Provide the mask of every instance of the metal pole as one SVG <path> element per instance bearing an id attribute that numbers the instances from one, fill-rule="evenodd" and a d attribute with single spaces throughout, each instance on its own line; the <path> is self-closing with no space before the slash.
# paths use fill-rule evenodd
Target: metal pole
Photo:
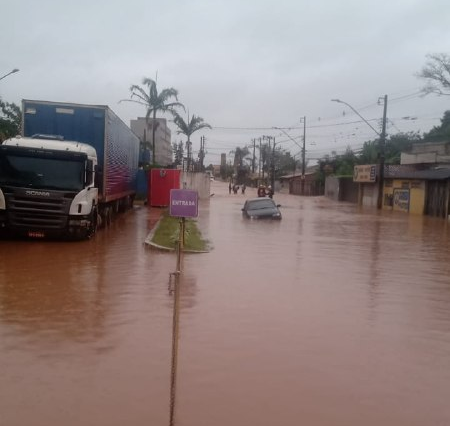
<path id="1" fill-rule="evenodd" d="M 172 350 L 171 363 L 170 386 L 170 402 L 169 425 L 174 426 L 175 422 L 176 394 L 176 383 L 177 373 L 178 353 L 179 331 L 179 317 L 180 295 L 180 291 L 181 261 L 184 242 L 184 238 L 185 218 L 181 217 L 179 222 L 180 226 L 179 236 L 177 244 L 177 263 L 176 270 L 174 274 L 174 297 L 173 310 L 172 333 Z"/>
<path id="2" fill-rule="evenodd" d="M 261 160 L 262 156 L 261 152 L 262 146 L 262 139 L 260 136 L 259 141 L 259 171 L 258 176 L 260 180 L 261 177 Z M 259 185 L 259 182 L 258 183 Z"/>
<path id="3" fill-rule="evenodd" d="M 386 130 L 387 103 L 387 94 L 384 97 L 384 106 L 382 127 L 382 131 L 380 136 L 379 149 L 380 153 L 379 164 L 379 183 L 377 205 L 377 209 L 382 209 L 383 205 L 384 176 L 385 152 Z"/>
<path id="4" fill-rule="evenodd" d="M 178 353 L 179 331 L 179 316 L 180 294 L 180 271 L 178 270 L 175 274 L 174 300 L 173 305 L 172 332 L 172 346 L 171 363 L 170 386 L 170 399 L 169 406 L 170 410 L 169 415 L 169 425 L 174 426 L 175 422 L 176 394 L 176 381 L 177 375 Z"/>
<path id="5" fill-rule="evenodd" d="M 344 104 L 347 106 L 361 118 L 378 136 L 380 136 L 379 132 L 359 113 L 356 109 L 346 102 L 343 101 L 339 99 L 333 99 L 330 101 Z"/>
<path id="6" fill-rule="evenodd" d="M 13 69 L 13 70 L 6 74 L 1 77 L 0 78 L 1 81 L 3 79 L 10 75 L 19 71 L 19 69 Z"/>
<path id="7" fill-rule="evenodd" d="M 273 137 L 273 143 L 272 158 L 271 177 L 272 194 L 274 194 L 275 184 L 275 137 Z"/>
<path id="8" fill-rule="evenodd" d="M 255 157 L 256 139 L 253 139 L 253 151 L 252 168 L 252 174 L 256 173 L 255 172 Z"/>
<path id="9" fill-rule="evenodd" d="M 304 195 L 305 181 L 305 170 L 306 166 L 305 161 L 305 152 L 306 132 L 306 116 L 303 117 L 304 127 L 303 138 L 302 157 L 302 167 L 301 186 L 301 195 Z"/>

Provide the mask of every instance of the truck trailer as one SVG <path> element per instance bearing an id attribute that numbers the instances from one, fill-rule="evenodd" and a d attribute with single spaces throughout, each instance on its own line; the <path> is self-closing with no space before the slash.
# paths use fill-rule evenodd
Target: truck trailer
<path id="1" fill-rule="evenodd" d="M 0 231 L 11 234 L 37 238 L 58 237 L 73 239 L 81 239 L 93 237 L 99 225 L 109 225 L 114 214 L 132 207 L 135 196 L 139 154 L 139 138 L 117 116 L 108 106 L 29 100 L 22 100 L 22 135 L 6 140 L 0 147 Z"/>

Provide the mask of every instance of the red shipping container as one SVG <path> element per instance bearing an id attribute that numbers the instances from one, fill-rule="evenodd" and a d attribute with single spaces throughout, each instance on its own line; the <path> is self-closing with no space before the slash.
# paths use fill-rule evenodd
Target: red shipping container
<path id="1" fill-rule="evenodd" d="M 151 169 L 151 170 L 148 188 L 148 201 L 150 206 L 159 207 L 167 207 L 170 203 L 170 189 L 180 189 L 180 180 L 181 170 L 173 169 Z"/>

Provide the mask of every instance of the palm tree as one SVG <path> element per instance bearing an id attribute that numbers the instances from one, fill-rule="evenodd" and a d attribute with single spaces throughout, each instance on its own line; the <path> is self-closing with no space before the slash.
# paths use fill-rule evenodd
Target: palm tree
<path id="1" fill-rule="evenodd" d="M 250 152 L 247 146 L 243 146 L 245 147 L 235 147 L 237 148 L 229 153 L 234 154 L 234 167 L 236 168 L 240 168 L 244 167 L 244 160 L 250 160 L 252 159 L 247 157 L 250 153 Z"/>
<path id="2" fill-rule="evenodd" d="M 157 126 L 156 119 L 156 115 L 158 111 L 163 112 L 174 112 L 174 108 L 178 107 L 185 108 L 178 100 L 178 91 L 172 87 L 163 89 L 158 93 L 156 81 L 149 78 L 144 78 L 142 81 L 142 85 L 147 87 L 146 88 L 136 85 L 132 85 L 130 88 L 131 96 L 130 94 L 131 99 L 120 101 L 132 102 L 140 104 L 145 106 L 147 110 L 146 115 L 147 124 L 151 115 L 153 120 L 152 127 L 152 163 L 155 164 L 155 134 Z M 167 101 L 172 98 L 176 98 L 176 102 L 169 102 Z"/>
<path id="3" fill-rule="evenodd" d="M 245 183 L 249 170 L 249 166 L 244 163 L 246 161 L 250 161 L 253 159 L 249 156 L 250 152 L 247 146 L 243 147 L 236 147 L 235 150 L 230 151 L 230 154 L 234 154 L 234 165 L 233 163 L 234 172 L 236 175 L 237 182 L 242 184 Z"/>
<path id="4" fill-rule="evenodd" d="M 208 123 L 204 122 L 203 118 L 198 116 L 192 115 L 191 119 L 189 119 L 189 112 L 187 122 L 175 111 L 171 111 L 174 117 L 173 121 L 178 128 L 177 134 L 183 134 L 188 138 L 186 143 L 187 147 L 187 155 L 188 159 L 187 168 L 189 171 L 191 152 L 191 145 L 190 138 L 193 133 L 203 128 L 212 128 Z"/>

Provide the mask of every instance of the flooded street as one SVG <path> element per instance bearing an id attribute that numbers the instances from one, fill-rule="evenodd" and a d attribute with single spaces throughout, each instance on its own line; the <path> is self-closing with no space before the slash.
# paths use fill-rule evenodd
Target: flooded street
<path id="1" fill-rule="evenodd" d="M 186 254 L 183 263 L 175 424 L 181 426 L 251 426 L 297 425 L 320 426 L 445 426 L 450 424 L 450 234 L 446 221 L 377 211 L 328 200 L 276 194 L 274 200 L 281 204 L 282 220 L 273 222 L 244 220 L 240 212 L 244 199 L 257 193 L 249 187 L 246 194 L 229 195 L 226 183 L 212 182 L 213 198 L 200 204 L 199 226 L 214 248 L 207 254 Z M 160 253 L 144 246 L 144 240 L 157 219 L 157 212 L 141 207 L 117 219 L 109 230 L 101 230 L 91 242 L 0 241 L 0 426 L 132 426 L 169 425 L 170 368 L 173 297 L 168 292 L 169 274 L 175 270 L 176 256 L 172 253 Z"/>

